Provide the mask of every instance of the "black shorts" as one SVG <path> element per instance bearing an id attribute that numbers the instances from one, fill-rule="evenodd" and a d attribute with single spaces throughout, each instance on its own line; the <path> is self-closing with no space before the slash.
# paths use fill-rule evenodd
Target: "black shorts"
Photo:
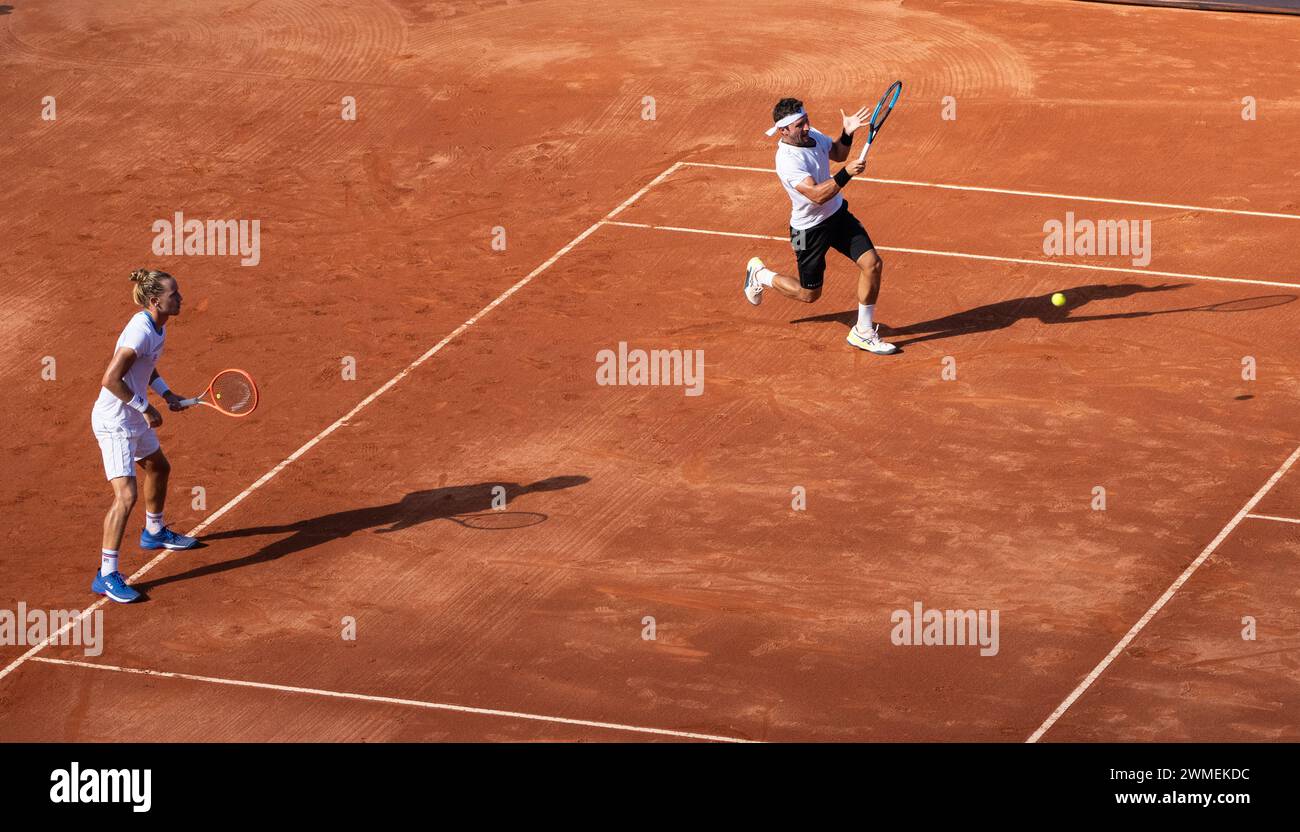
<path id="1" fill-rule="evenodd" d="M 829 248 L 833 248 L 856 262 L 866 252 L 873 249 L 874 245 L 860 222 L 849 212 L 847 199 L 834 214 L 822 223 L 801 231 L 790 228 L 791 244 L 796 256 L 800 285 L 807 289 L 819 289 L 823 284 L 825 268 L 825 256 Z"/>

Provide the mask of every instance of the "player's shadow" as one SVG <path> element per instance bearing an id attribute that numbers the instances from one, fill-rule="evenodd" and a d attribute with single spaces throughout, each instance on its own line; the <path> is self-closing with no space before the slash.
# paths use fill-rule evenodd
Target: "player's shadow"
<path id="1" fill-rule="evenodd" d="M 438 519 L 454 519 L 460 516 L 491 511 L 495 486 L 504 487 L 506 499 L 513 501 L 526 494 L 559 490 L 588 483 L 590 478 L 580 475 L 549 477 L 530 484 L 492 482 L 435 488 L 413 492 L 394 503 L 330 513 L 285 524 L 249 527 L 205 535 L 202 539 L 209 545 L 219 540 L 278 534 L 286 535 L 241 558 L 199 566 L 182 572 L 142 583 L 134 588 L 145 591 L 168 584 L 212 575 L 285 557 L 368 529 L 378 533 L 396 532 Z M 541 518 L 540 522 L 546 519 L 545 515 L 529 513 Z"/>
<path id="2" fill-rule="evenodd" d="M 5 4 L 0 6 L 0 15 L 7 15 L 13 12 L 14 7 L 11 5 Z"/>
<path id="3" fill-rule="evenodd" d="M 1000 301 L 930 320 L 899 327 L 880 324 L 880 335 L 889 337 L 896 346 L 901 347 L 925 341 L 999 330 L 1010 326 L 1019 320 L 1034 318 L 1049 324 L 1083 322 L 1148 316 L 1188 310 L 1158 310 L 1078 316 L 1071 313 L 1093 301 L 1121 298 L 1143 293 L 1167 291 L 1184 288 L 1190 283 L 1147 286 L 1135 284 L 1089 284 L 1063 290 L 1067 303 L 1059 308 L 1051 303 L 1051 294 L 1034 295 Z M 857 322 L 857 310 L 795 319 L 792 323 L 837 322 L 851 326 Z"/>

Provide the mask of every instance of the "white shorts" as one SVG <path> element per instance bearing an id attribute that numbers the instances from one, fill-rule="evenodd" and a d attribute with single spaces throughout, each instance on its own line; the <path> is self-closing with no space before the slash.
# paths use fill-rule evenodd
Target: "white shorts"
<path id="1" fill-rule="evenodd" d="M 134 462 L 151 455 L 161 448 L 155 429 L 147 428 L 142 432 L 134 432 L 125 428 L 109 429 L 101 429 L 95 425 L 94 432 L 100 445 L 106 477 L 110 480 L 121 477 L 135 477 Z"/>

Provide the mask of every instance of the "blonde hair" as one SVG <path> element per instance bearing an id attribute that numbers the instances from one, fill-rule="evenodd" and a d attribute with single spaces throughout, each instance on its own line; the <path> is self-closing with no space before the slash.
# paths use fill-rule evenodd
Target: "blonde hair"
<path id="1" fill-rule="evenodd" d="M 165 289 L 161 281 L 173 279 L 171 275 L 163 271 L 148 269 L 137 269 L 130 274 L 130 280 L 135 284 L 133 292 L 134 301 L 138 305 L 147 308 L 149 300 L 162 294 Z"/>

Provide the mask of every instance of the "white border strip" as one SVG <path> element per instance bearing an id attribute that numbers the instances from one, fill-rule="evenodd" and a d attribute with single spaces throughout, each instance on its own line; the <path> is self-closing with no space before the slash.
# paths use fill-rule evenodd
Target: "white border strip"
<path id="1" fill-rule="evenodd" d="M 210 515 L 188 532 L 187 536 L 196 536 L 258 489 L 264 485 L 428 360 L 490 312 L 522 288 L 595 231 L 606 221 L 616 216 L 679 168 L 682 163 L 678 162 L 666 169 L 635 193 L 560 249 L 547 260 L 502 293 L 392 378 Z M 0 680 L 10 674 L 84 619 L 109 601 L 105 596 L 88 607 L 78 616 L 36 644 L 0 671 Z M 134 582 L 150 571 L 170 554 L 170 550 L 164 550 L 129 577 Z"/>
<path id="2" fill-rule="evenodd" d="M 1165 591 L 1125 635 L 1070 694 L 1027 739 L 1027 743 L 1036 743 L 1125 649 L 1146 625 L 1153 618 L 1224 540 L 1293 465 L 1300 456 L 1300 447 L 1297 447 L 1281 466 L 1202 551 L 1199 555 Z"/>
<path id="3" fill-rule="evenodd" d="M 950 251 L 897 247 L 875 246 L 882 251 L 1023 264 L 1130 274 L 1278 287 L 1295 289 L 1300 287 L 1300 283 L 1295 283 L 1140 269 L 1113 267 L 1023 258 L 1015 258 Z M 625 227 L 755 239 L 789 241 L 787 237 L 692 228 L 606 220 L 602 224 Z"/>
<path id="4" fill-rule="evenodd" d="M 730 743 L 756 743 L 757 741 L 726 736 L 544 715 L 531 713 L 473 707 L 433 702 L 258 682 L 118 666 L 36 656 L 33 661 L 49 664 L 141 675 L 159 678 L 178 679 L 213 684 L 318 696 L 366 702 L 525 720 L 706 741 Z"/>
<path id="5" fill-rule="evenodd" d="M 1300 214 L 1254 211 L 1213 207 L 1097 197 L 988 187 L 959 185 L 903 180 L 887 179 L 859 176 L 853 180 L 885 184 L 953 190 L 991 193 L 1042 198 L 1130 205 L 1280 219 L 1300 220 Z M 688 166 L 769 173 L 775 173 L 775 169 L 696 162 L 682 162 L 683 166 Z"/>
<path id="6" fill-rule="evenodd" d="M 1251 519 L 1259 519 L 1296 524 L 1300 524 L 1300 519 L 1256 514 L 1248 514 L 1247 517 Z"/>

